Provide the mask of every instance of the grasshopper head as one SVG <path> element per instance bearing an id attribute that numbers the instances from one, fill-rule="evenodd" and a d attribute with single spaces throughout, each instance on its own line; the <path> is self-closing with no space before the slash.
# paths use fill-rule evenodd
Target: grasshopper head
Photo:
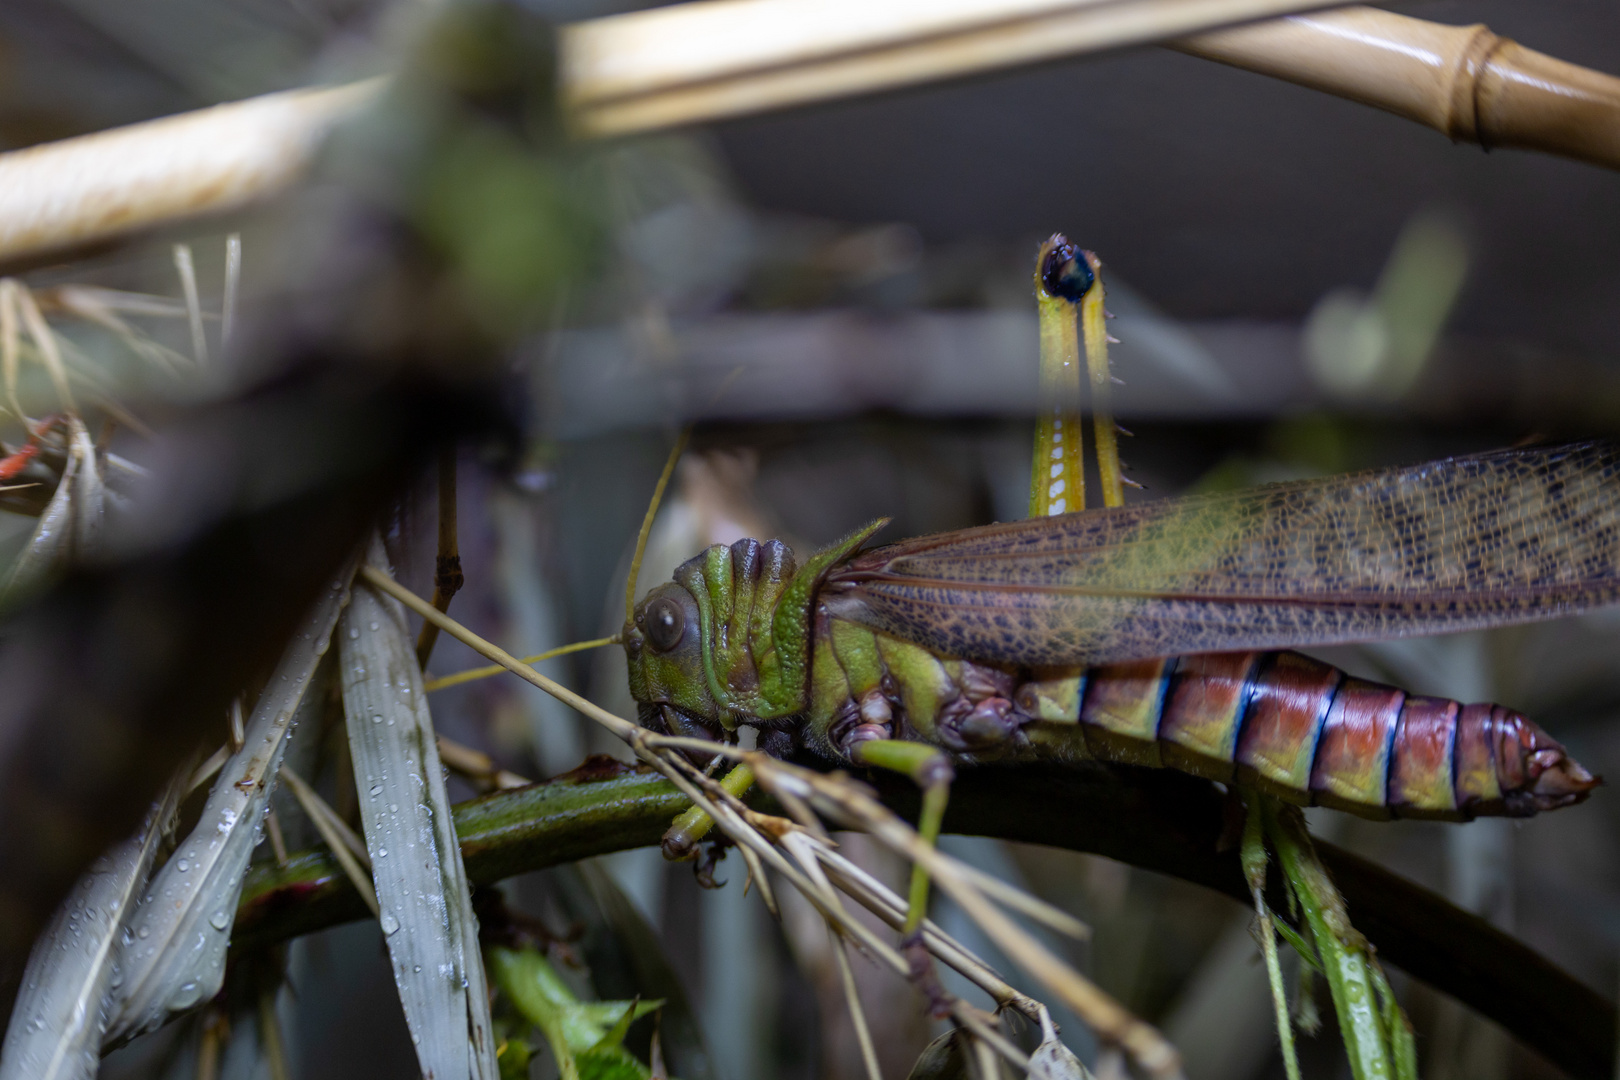
<path id="1" fill-rule="evenodd" d="M 704 643 L 697 601 L 682 585 L 670 582 L 651 590 L 642 600 L 623 633 L 631 694 L 639 704 L 642 726 L 666 729 L 672 734 L 715 739 L 721 735 L 722 711 L 709 690 L 704 663 Z"/>
<path id="2" fill-rule="evenodd" d="M 860 545 L 883 522 L 875 522 L 812 556 L 802 567 L 797 565 L 791 550 L 780 541 L 740 540 L 730 546 L 715 545 L 675 569 L 674 580 L 649 592 L 624 630 L 631 693 L 640 704 L 643 726 L 712 738 L 734 733 L 740 725 L 784 723 L 807 708 L 811 610 L 815 592 L 828 570 Z"/>

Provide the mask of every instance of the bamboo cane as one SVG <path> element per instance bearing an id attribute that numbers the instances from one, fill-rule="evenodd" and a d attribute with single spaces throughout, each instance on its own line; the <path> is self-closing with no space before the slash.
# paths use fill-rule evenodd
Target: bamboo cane
<path id="1" fill-rule="evenodd" d="M 1319 6 L 1323 0 L 887 0 L 703 0 L 577 24 L 563 30 L 563 90 L 576 130 L 587 136 L 627 134 L 824 101 L 1152 42 L 1366 103 L 1435 128 L 1453 139 L 1550 152 L 1620 169 L 1620 79 L 1528 50 L 1479 26 L 1451 27 L 1358 6 L 1198 33 L 1204 28 Z M 382 83 L 373 81 L 333 89 L 282 93 L 0 155 L 0 265 L 13 265 L 201 216 L 230 212 L 279 194 L 305 173 L 324 134 L 375 97 Z"/>
<path id="2" fill-rule="evenodd" d="M 1169 42 L 1171 48 L 1359 101 L 1433 128 L 1455 140 L 1478 143 L 1488 149 L 1509 147 L 1533 149 L 1620 169 L 1620 80 L 1528 49 L 1479 25 L 1452 27 L 1362 6 L 1299 15 Z"/>
<path id="3" fill-rule="evenodd" d="M 375 95 L 381 84 L 373 80 L 335 88 L 284 92 L 0 154 L 0 259 L 7 260 L 101 243 L 118 236 L 201 215 L 230 212 L 280 192 L 304 175 L 320 142 L 336 123 Z"/>
<path id="4" fill-rule="evenodd" d="M 1164 40 L 1202 30 L 1329 5 L 1320 0 L 1066 0 L 889 0 L 876 6 L 864 0 L 710 0 L 609 17 L 568 27 L 563 34 L 564 93 L 578 131 L 591 136 L 619 135 L 758 113 Z"/>

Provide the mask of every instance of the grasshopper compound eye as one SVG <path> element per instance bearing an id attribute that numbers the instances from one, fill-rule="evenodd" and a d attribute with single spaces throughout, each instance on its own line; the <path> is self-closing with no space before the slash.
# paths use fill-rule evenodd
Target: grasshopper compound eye
<path id="1" fill-rule="evenodd" d="M 645 614 L 645 635 L 648 643 L 656 652 L 668 652 L 680 643 L 685 634 L 686 616 L 680 604 L 668 597 L 662 597 L 650 602 Z"/>

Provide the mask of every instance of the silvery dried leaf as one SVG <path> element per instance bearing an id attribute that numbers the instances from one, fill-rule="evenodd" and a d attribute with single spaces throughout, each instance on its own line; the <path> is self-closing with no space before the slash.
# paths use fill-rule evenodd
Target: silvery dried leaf
<path id="1" fill-rule="evenodd" d="M 1040 1015 L 1042 1034 L 1041 1043 L 1031 1056 L 1028 1068 L 1028 1077 L 1032 1080 L 1094 1080 L 1093 1076 L 1070 1050 L 1059 1039 L 1048 1012 L 1043 1007 Z"/>
<path id="2" fill-rule="evenodd" d="M 122 919 L 131 900 L 145 882 L 160 839 L 178 803 L 180 783 L 171 783 L 163 800 L 152 808 L 140 831 L 96 861 L 65 900 L 32 950 L 0 1054 L 0 1080 L 89 1080 L 97 1074 L 105 1016 L 103 1004 L 113 967 L 112 960 Z"/>
<path id="3" fill-rule="evenodd" d="M 106 1042 L 113 1044 L 158 1027 L 167 1017 L 212 998 L 223 984 L 225 957 L 245 869 L 251 856 L 276 772 L 314 671 L 328 646 L 338 616 L 348 599 L 347 571 L 324 592 L 291 639 L 245 726 L 243 747 L 222 768 L 197 825 L 143 891 L 139 906 L 126 917 L 124 938 L 119 948 Z M 319 707 L 311 695 L 310 708 Z"/>
<path id="4" fill-rule="evenodd" d="M 908 1080 L 968 1080 L 968 1067 L 962 1044 L 966 1036 L 952 1029 L 933 1039 L 922 1052 L 908 1075 Z"/>
<path id="5" fill-rule="evenodd" d="M 95 446 L 82 421 L 75 415 L 67 420 L 69 436 L 66 463 L 58 486 L 27 543 L 17 557 L 5 591 L 27 588 L 68 561 L 91 556 L 97 547 L 105 520 L 106 488 L 97 462 Z"/>
<path id="6" fill-rule="evenodd" d="M 75 481 L 79 466 L 79 456 L 71 446 L 63 472 L 56 490 L 38 521 L 32 534 L 14 562 L 6 587 L 8 593 L 28 588 L 67 558 L 74 532 L 74 503 Z"/>
<path id="7" fill-rule="evenodd" d="M 478 932 L 419 668 L 402 607 L 359 582 L 338 630 L 345 713 L 364 830 L 395 980 L 423 1075 L 431 1080 L 495 1080 L 498 1074 Z M 381 541 L 374 538 L 369 562 L 387 572 Z"/>

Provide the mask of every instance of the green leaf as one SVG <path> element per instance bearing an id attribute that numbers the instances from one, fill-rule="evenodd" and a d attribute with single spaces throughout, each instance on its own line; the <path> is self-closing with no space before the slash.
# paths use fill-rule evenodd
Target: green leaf
<path id="1" fill-rule="evenodd" d="M 581 1003 L 582 1014 L 589 1017 L 594 1021 L 608 1027 L 622 1026 L 627 1029 L 630 1022 L 657 1011 L 664 1003 L 661 999 L 647 1002 L 609 1001 L 589 1003 Z M 627 1010 L 634 1006 L 634 1015 L 626 1016 Z"/>
<path id="2" fill-rule="evenodd" d="M 600 1045 L 580 1055 L 577 1060 L 580 1080 L 648 1080 L 651 1074 L 649 1069 L 638 1061 L 622 1046 L 615 1043 L 611 1045 Z"/>
<path id="3" fill-rule="evenodd" d="M 521 1015 L 546 1035 L 563 1078 L 583 1080 L 648 1080 L 651 1071 L 621 1045 L 632 1021 L 657 1009 L 662 1002 L 581 1002 L 567 987 L 552 966 L 538 950 L 495 947 L 488 952 L 488 969 L 495 983 Z"/>
<path id="4" fill-rule="evenodd" d="M 499 1069 L 501 1080 L 528 1080 L 530 1059 L 532 1055 L 531 1049 L 526 1040 L 515 1036 L 508 1039 L 497 1047 L 497 1064 Z"/>

